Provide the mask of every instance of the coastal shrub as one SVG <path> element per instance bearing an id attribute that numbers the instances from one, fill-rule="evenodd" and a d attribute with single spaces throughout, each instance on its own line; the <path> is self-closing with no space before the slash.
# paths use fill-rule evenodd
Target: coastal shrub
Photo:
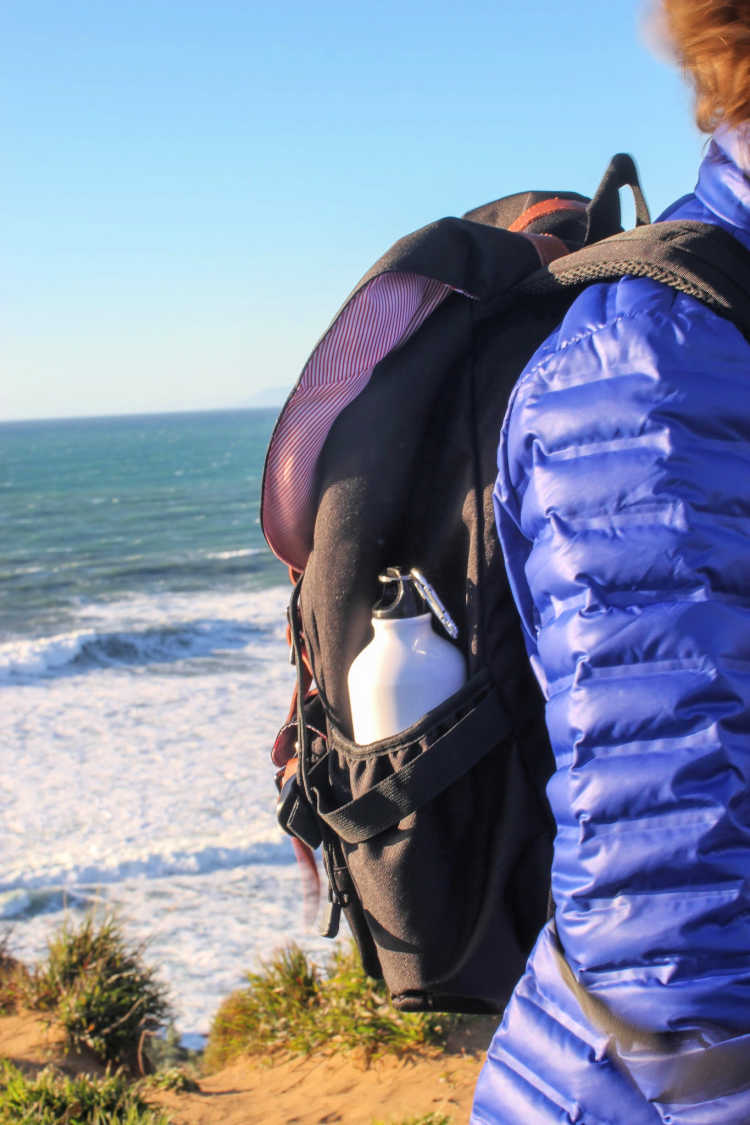
<path id="1" fill-rule="evenodd" d="M 49 1067 L 31 1079 L 8 1061 L 0 1060 L 0 1125 L 105 1125 L 170 1125 L 168 1116 L 149 1107 L 122 1071 L 97 1080 L 85 1075 L 70 1079 Z"/>
<path id="2" fill-rule="evenodd" d="M 26 1001 L 31 979 L 29 972 L 23 964 L 10 955 L 8 947 L 8 934 L 0 938 L 0 1015 L 11 1014 Z"/>
<path id="3" fill-rule="evenodd" d="M 458 1017 L 420 1013 L 401 1013 L 392 1007 L 383 984 L 366 977 L 354 946 L 339 948 L 333 955 L 325 973 L 321 973 L 296 945 L 289 945 L 263 966 L 262 971 L 247 973 L 247 987 L 231 994 L 222 1004 L 213 1021 L 204 1057 L 204 1068 L 214 1070 L 241 1053 L 263 1053 L 274 1048 L 302 1055 L 320 1048 L 333 1051 L 359 1050 L 369 1058 L 388 1052 L 399 1053 L 441 1041 Z"/>
<path id="4" fill-rule="evenodd" d="M 53 1012 L 65 1031 L 68 1045 L 77 1049 L 88 1048 L 100 1061 L 122 1063 L 133 1069 L 144 1038 L 168 1020 L 169 1010 L 164 987 L 156 978 L 155 971 L 143 962 L 143 946 L 129 947 L 115 918 L 111 916 L 99 917 L 89 912 L 77 928 L 67 921 L 49 940 L 47 959 L 35 971 L 31 990 L 35 1007 Z"/>
<path id="5" fill-rule="evenodd" d="M 162 1069 L 142 1080 L 144 1087 L 179 1092 L 200 1092 L 200 1085 L 185 1068 L 175 1066 Z"/>

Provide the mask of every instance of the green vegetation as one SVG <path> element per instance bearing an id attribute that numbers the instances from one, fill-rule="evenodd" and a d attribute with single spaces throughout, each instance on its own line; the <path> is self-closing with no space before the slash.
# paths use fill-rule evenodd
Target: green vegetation
<path id="1" fill-rule="evenodd" d="M 177 1092 L 200 1092 L 200 1085 L 184 1068 L 174 1066 L 161 1069 L 142 1080 L 142 1086 Z"/>
<path id="2" fill-rule="evenodd" d="M 202 1055 L 201 1051 L 186 1048 L 181 1045 L 179 1033 L 173 1025 L 166 1030 L 165 1036 L 151 1036 L 143 1052 L 146 1057 L 151 1074 L 144 1080 L 147 1085 L 165 1089 L 187 1092 L 199 1090 L 198 1079 Z"/>
<path id="3" fill-rule="evenodd" d="M 169 1011 L 164 988 L 156 979 L 154 970 L 144 965 L 142 948 L 129 949 L 116 918 L 108 916 L 99 919 L 90 912 L 77 928 L 67 921 L 49 942 L 47 959 L 32 974 L 27 992 L 27 1001 L 32 1007 L 54 1013 L 54 1018 L 65 1030 L 68 1045 L 76 1049 L 87 1048 L 103 1063 L 121 1063 L 135 1069 L 144 1040 L 168 1020 Z"/>
<path id="4" fill-rule="evenodd" d="M 296 945 L 291 945 L 277 954 L 260 972 L 247 974 L 248 986 L 231 994 L 220 1007 L 212 1025 L 203 1063 L 207 1070 L 217 1070 L 230 1059 L 242 1053 L 263 1053 L 274 1048 L 304 1055 L 317 1048 L 340 1051 L 361 1050 L 369 1057 L 392 1052 L 398 1053 L 440 1042 L 458 1018 L 444 1015 L 402 1013 L 391 1007 L 385 988 L 365 975 L 354 947 L 337 951 L 323 975 Z"/>
<path id="5" fill-rule="evenodd" d="M 163 988 L 143 959 L 143 947 L 128 948 L 116 919 L 89 914 L 76 926 L 68 919 L 50 940 L 46 959 L 31 972 L 9 955 L 7 940 L 0 940 L 0 1015 L 24 1006 L 48 1013 L 51 1022 L 64 1028 L 68 1048 L 86 1048 L 109 1067 L 104 1077 L 69 1077 L 50 1066 L 32 1078 L 9 1062 L 0 1059 L 0 1125 L 170 1125 L 168 1116 L 148 1104 L 148 1090 L 197 1091 L 197 1053 L 183 1050 L 173 1026 L 162 1039 L 153 1034 L 164 1026 L 170 1013 Z M 215 1018 L 203 1061 L 205 1069 L 217 1069 L 238 1054 L 267 1054 L 275 1050 L 304 1055 L 314 1050 L 363 1052 L 367 1058 L 440 1044 L 460 1016 L 400 1013 L 391 1006 L 384 986 L 365 976 L 354 946 L 337 950 L 323 973 L 293 944 L 280 952 L 258 972 L 247 974 L 247 986 L 227 998 Z M 451 1125 L 450 1117 L 431 1113 L 388 1125 Z M 134 1082 L 136 1063 L 141 1071 L 144 1055 L 155 1074 Z"/>
<path id="6" fill-rule="evenodd" d="M 0 940 L 0 1015 L 6 1015 L 12 1013 L 25 1002 L 31 979 L 28 970 L 19 962 L 9 954 L 7 935 Z"/>
<path id="7" fill-rule="evenodd" d="M 9 1062 L 0 1060 L 0 1125 L 170 1125 L 167 1116 L 150 1108 L 126 1076 L 119 1072 L 97 1080 L 85 1075 L 77 1078 L 67 1078 L 48 1067 L 33 1079 L 26 1076 Z"/>

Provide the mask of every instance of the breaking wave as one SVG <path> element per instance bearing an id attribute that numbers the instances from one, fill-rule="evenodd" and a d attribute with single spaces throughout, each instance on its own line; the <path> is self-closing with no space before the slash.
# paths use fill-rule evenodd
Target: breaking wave
<path id="1" fill-rule="evenodd" d="M 252 625 L 244 625 L 235 621 L 209 620 L 171 627 L 152 627 L 132 632 L 76 632 L 30 641 L 19 641 L 0 646 L 0 682 L 41 678 L 88 671 L 93 668 L 171 663 L 197 657 L 205 657 L 222 652 L 243 650 L 258 632 Z"/>
<path id="2" fill-rule="evenodd" d="M 185 595 L 173 595 L 157 599 L 132 599 L 124 602 L 92 604 L 82 609 L 79 628 L 49 636 L 33 638 L 18 637 L 0 644 L 0 684 L 18 683 L 84 673 L 94 669 L 172 664 L 197 658 L 207 658 L 242 652 L 252 644 L 276 638 L 283 627 L 286 592 L 277 588 L 242 596 L 203 595 L 195 598 Z"/>

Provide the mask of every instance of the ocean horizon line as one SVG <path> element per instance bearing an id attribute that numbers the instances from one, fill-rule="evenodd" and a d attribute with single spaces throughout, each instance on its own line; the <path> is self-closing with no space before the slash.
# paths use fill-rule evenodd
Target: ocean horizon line
<path id="1" fill-rule="evenodd" d="M 264 413 L 281 410 L 287 395 L 285 393 L 278 403 L 219 407 L 145 411 L 128 411 L 103 414 L 78 414 L 0 419 L 0 429 L 31 424 L 48 424 L 68 422 L 108 422 L 120 420 L 138 420 L 154 418 L 171 418 L 210 415 L 208 414 L 225 415 L 247 413 Z"/>

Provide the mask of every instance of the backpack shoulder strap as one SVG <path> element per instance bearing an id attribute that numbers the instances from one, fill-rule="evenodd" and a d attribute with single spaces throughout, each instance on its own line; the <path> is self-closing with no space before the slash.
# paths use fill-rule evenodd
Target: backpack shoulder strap
<path id="1" fill-rule="evenodd" d="M 736 325 L 750 342 L 750 252 L 724 229 L 711 224 L 680 220 L 642 226 L 603 240 L 556 261 L 523 282 L 517 289 L 522 294 L 547 294 L 572 288 L 579 289 L 598 281 L 615 281 L 625 276 L 648 277 L 694 297 Z"/>

